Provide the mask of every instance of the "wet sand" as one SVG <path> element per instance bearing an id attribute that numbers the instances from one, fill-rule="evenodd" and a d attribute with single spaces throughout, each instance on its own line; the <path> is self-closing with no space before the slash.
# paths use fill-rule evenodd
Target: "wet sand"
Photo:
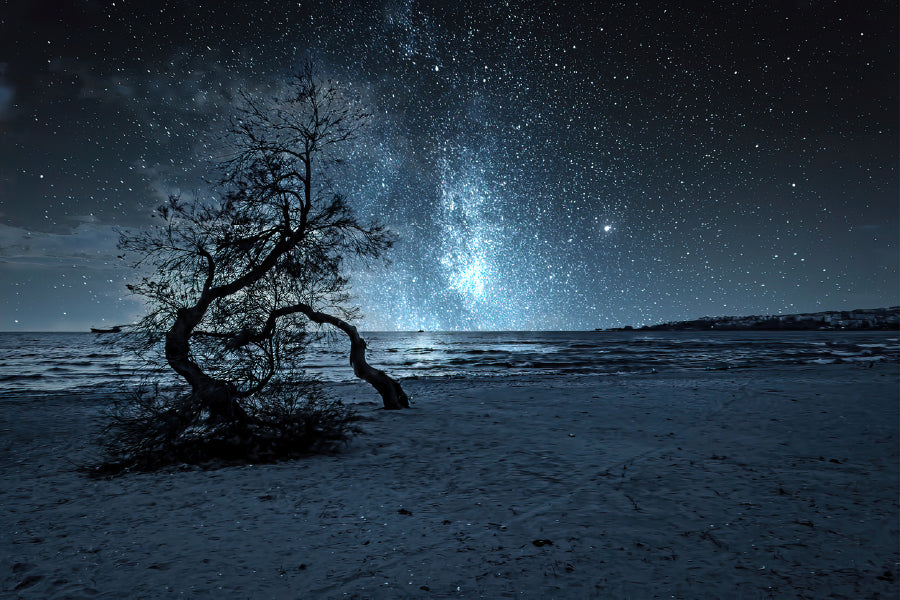
<path id="1" fill-rule="evenodd" d="M 92 443 L 101 424 L 102 396 L 11 396 L 0 391 L 0 465 L 3 538 L 0 544 L 0 596 L 21 598 L 897 598 L 900 591 L 898 513 L 898 366 L 854 364 L 652 375 L 501 380 L 407 380 L 415 408 L 401 412 L 379 411 L 372 388 L 354 384 L 336 385 L 336 393 L 360 405 L 365 432 L 340 453 L 281 464 L 139 474 L 92 481 L 74 469 L 97 452 Z"/>

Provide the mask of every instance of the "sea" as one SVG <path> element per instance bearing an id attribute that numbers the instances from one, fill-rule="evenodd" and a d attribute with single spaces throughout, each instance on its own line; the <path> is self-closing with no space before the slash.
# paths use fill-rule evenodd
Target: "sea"
<path id="1" fill-rule="evenodd" d="M 368 362 L 397 378 L 513 378 L 525 375 L 582 377 L 589 376 L 624 376 L 675 371 L 747 369 L 785 365 L 898 362 L 900 351 L 897 331 L 697 332 L 589 332 L 376 332 L 363 334 L 369 347 Z M 165 378 L 173 375 L 164 365 L 149 367 L 110 343 L 111 335 L 87 333 L 0 333 L 0 399 L 7 393 L 63 393 L 116 390 L 157 374 Z M 355 380 L 348 362 L 349 345 L 345 337 L 330 336 L 317 343 L 300 359 L 308 376 L 330 383 Z"/>

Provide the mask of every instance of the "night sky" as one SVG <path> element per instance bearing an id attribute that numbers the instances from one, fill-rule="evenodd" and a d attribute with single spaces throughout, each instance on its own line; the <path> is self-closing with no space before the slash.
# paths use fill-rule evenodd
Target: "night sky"
<path id="1" fill-rule="evenodd" d="M 334 180 L 362 217 L 383 220 L 399 237 L 389 265 L 353 272 L 354 291 L 368 330 L 588 329 L 718 315 L 772 314 L 898 305 L 898 11 L 896 2 L 530 2 L 483 0 L 444 3 L 389 0 L 374 2 L 257 2 L 10 0 L 0 10 L 0 330 L 76 330 L 131 322 L 141 309 L 124 287 L 134 276 L 116 258 L 116 227 L 140 227 L 167 194 L 203 195 L 215 142 L 238 90 L 262 92 L 314 59 L 320 74 L 354 91 L 374 114 L 370 131 L 346 154 L 347 165 Z"/>

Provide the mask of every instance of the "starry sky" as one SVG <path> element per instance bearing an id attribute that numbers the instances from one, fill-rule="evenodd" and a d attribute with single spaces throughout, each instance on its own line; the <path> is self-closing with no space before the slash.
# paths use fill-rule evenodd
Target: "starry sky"
<path id="1" fill-rule="evenodd" d="M 897 305 L 898 301 L 898 10 L 896 2 L 763 1 L 591 2 L 488 0 L 433 2 L 406 0 L 350 1 L 8 0 L 0 14 L 0 330 L 78 330 L 131 322 L 142 308 L 124 287 L 134 276 L 116 257 L 116 227 L 139 228 L 169 192 L 202 196 L 215 140 L 240 89 L 261 94 L 313 59 L 319 72 L 357 94 L 373 114 L 371 126 L 351 149 L 335 182 L 363 218 L 379 218 L 399 236 L 388 265 L 353 269 L 353 290 L 368 330 L 579 330 L 721 315 L 771 314 Z"/>

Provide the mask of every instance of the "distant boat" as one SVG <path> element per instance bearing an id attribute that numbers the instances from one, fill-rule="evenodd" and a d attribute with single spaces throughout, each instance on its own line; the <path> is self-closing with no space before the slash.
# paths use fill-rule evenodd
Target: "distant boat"
<path id="1" fill-rule="evenodd" d="M 92 333 L 102 334 L 111 333 L 121 333 L 121 326 L 115 326 L 107 329 L 92 328 L 90 329 Z"/>

